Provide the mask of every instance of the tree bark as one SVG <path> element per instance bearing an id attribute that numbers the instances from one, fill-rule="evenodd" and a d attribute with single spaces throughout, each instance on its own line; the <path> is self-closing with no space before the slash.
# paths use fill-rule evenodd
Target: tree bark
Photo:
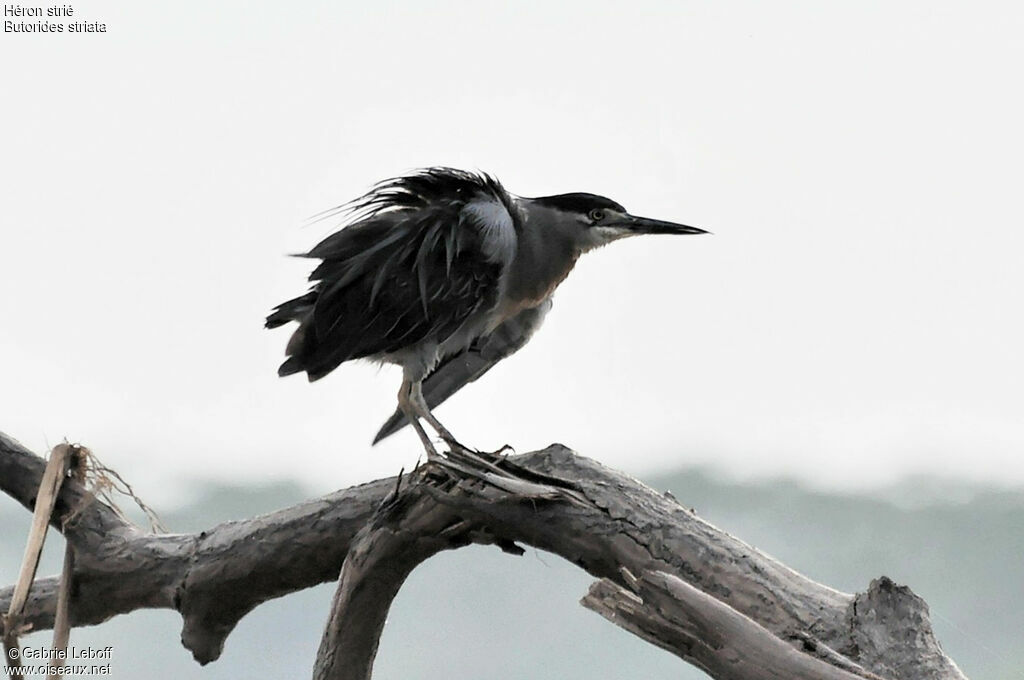
<path id="1" fill-rule="evenodd" d="M 89 625 L 141 607 L 175 608 L 184 619 L 182 642 L 202 664 L 218 658 L 226 638 L 240 618 L 262 601 L 340 577 L 316 666 L 316 678 L 368 678 L 384 618 L 402 583 L 415 566 L 439 551 L 476 543 L 494 544 L 515 553 L 519 542 L 558 554 L 601 580 L 583 602 L 618 624 L 700 666 L 715 677 L 735 680 L 772 677 L 869 678 L 879 676 L 893 680 L 956 680 L 964 677 L 935 641 L 925 603 L 907 589 L 882 578 L 856 596 L 835 591 L 805 577 L 695 516 L 675 501 L 628 477 L 556 445 L 542 451 L 511 457 L 534 489 L 547 487 L 552 493 L 524 496 L 514 488 L 502 488 L 430 463 L 402 481 L 394 477 L 347 489 L 268 515 L 219 525 L 197 534 L 151 534 L 126 523 L 73 479 L 62 488 L 53 522 L 75 512 L 64 533 L 76 550 L 72 625 Z M 0 488 L 29 507 L 42 474 L 43 460 L 0 434 Z M 37 580 L 22 617 L 37 629 L 52 626 L 57 580 Z M 0 609 L 10 600 L 10 589 L 0 590 Z M 549 478 L 573 480 L 562 488 Z"/>

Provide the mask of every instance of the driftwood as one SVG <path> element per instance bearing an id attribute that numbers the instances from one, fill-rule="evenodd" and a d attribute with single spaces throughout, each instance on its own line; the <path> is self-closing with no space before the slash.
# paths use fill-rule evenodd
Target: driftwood
<path id="1" fill-rule="evenodd" d="M 431 463 L 402 478 L 390 478 L 346 489 L 275 513 L 219 525 L 197 534 L 153 534 L 129 524 L 72 478 L 63 484 L 52 520 L 76 550 L 70 619 L 73 626 L 97 624 L 118 614 L 146 607 L 175 608 L 183 617 L 182 642 L 201 664 L 216 660 L 236 622 L 263 601 L 327 581 L 339 581 L 315 668 L 316 679 L 368 678 L 386 613 L 405 578 L 418 564 L 440 551 L 482 542 L 519 554 L 518 542 L 558 554 L 598 578 L 582 603 L 620 626 L 723 679 L 781 678 L 951 680 L 964 677 L 935 641 L 925 603 L 910 591 L 882 577 L 857 596 L 838 592 L 801 575 L 701 519 L 675 501 L 622 474 L 556 445 L 544 450 L 509 458 L 532 488 L 551 491 L 531 497 Z M 32 505 L 46 461 L 0 433 L 0 488 L 27 507 Z M 37 579 L 20 618 L 37 629 L 52 627 L 57 597 L 57 578 Z M 8 607 L 13 589 L 0 589 L 0 610 Z"/>

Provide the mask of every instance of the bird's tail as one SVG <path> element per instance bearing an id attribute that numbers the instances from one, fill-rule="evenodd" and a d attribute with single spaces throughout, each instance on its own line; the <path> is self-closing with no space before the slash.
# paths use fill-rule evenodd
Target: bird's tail
<path id="1" fill-rule="evenodd" d="M 311 291 L 302 296 L 285 302 L 275 307 L 271 314 L 266 317 L 265 327 L 269 329 L 276 328 L 291 321 L 303 321 L 312 309 L 317 299 L 317 291 Z"/>
<path id="2" fill-rule="evenodd" d="M 276 328 L 292 321 L 298 322 L 299 326 L 292 335 L 286 348 L 287 359 L 278 369 L 279 376 L 285 376 L 300 372 L 306 368 L 303 360 L 307 331 L 310 320 L 310 316 L 317 299 L 317 291 L 312 291 L 300 297 L 290 300 L 278 305 L 266 319 L 265 327 L 271 329 Z"/>

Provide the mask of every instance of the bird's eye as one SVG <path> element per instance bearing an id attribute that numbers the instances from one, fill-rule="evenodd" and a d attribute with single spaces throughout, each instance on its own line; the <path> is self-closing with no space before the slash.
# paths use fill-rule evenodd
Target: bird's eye
<path id="1" fill-rule="evenodd" d="M 602 221 L 605 217 L 605 211 L 601 209 L 592 209 L 589 213 L 589 217 L 592 222 L 598 222 Z"/>

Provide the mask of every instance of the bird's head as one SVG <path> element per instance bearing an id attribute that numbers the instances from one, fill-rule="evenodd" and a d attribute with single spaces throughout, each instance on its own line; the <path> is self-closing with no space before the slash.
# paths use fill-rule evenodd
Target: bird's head
<path id="1" fill-rule="evenodd" d="M 618 203 L 606 197 L 587 193 L 572 193 L 529 199 L 529 212 L 531 219 L 535 217 L 549 228 L 556 230 L 574 241 L 583 253 L 589 250 L 626 237 L 647 234 L 665 234 L 688 235 L 710 233 L 702 229 L 671 222 L 631 215 Z"/>

